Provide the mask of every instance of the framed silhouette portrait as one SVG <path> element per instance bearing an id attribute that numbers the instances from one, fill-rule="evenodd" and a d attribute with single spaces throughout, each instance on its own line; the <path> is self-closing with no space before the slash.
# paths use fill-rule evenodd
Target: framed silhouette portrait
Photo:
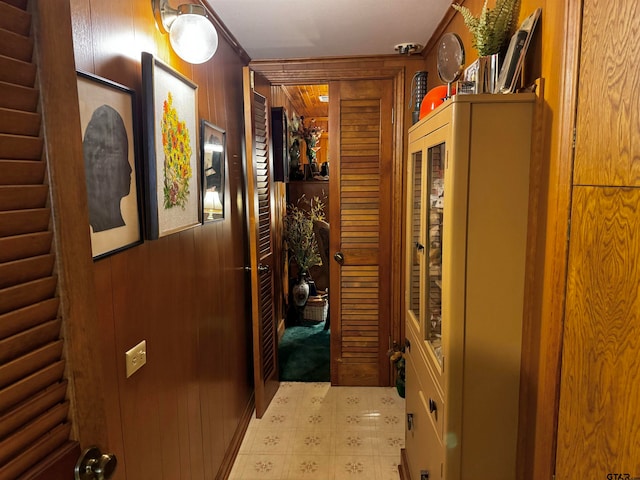
<path id="1" fill-rule="evenodd" d="M 202 207 L 203 223 L 224 219 L 225 174 L 226 170 L 226 154 L 225 131 L 205 120 L 201 120 L 201 149 L 203 190 L 202 201 Z"/>
<path id="2" fill-rule="evenodd" d="M 135 92 L 124 86 L 89 73 L 77 71 L 77 80 L 88 210 L 93 260 L 110 255 L 143 242 L 141 227 L 141 210 L 138 180 L 139 164 L 138 158 L 137 125 L 134 113 L 135 103 Z"/>
<path id="3" fill-rule="evenodd" d="M 200 186 L 197 109 L 197 85 L 169 66 L 156 59 L 150 53 L 142 52 L 142 68 L 145 157 L 145 182 L 147 197 L 146 206 L 147 238 L 157 239 L 201 224 Z"/>

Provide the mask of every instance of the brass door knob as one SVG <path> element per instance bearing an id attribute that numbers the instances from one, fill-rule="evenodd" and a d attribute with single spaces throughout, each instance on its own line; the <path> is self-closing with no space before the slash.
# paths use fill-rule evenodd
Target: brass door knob
<path id="1" fill-rule="evenodd" d="M 338 264 L 343 265 L 344 261 L 344 256 L 342 252 L 336 252 L 334 255 L 334 259 Z"/>
<path id="2" fill-rule="evenodd" d="M 85 450 L 76 464 L 74 472 L 74 476 L 75 480 L 107 480 L 111 478 L 117 466 L 117 460 L 114 454 L 104 454 L 95 446 Z"/>

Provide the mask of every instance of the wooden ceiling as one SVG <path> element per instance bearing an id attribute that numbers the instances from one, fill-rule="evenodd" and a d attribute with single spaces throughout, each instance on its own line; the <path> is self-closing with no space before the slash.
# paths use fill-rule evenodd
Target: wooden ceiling
<path id="1" fill-rule="evenodd" d="M 317 121 L 328 120 L 329 103 L 320 102 L 319 98 L 322 94 L 328 96 L 328 84 L 322 84 L 320 85 L 283 85 L 282 89 L 291 102 L 294 109 L 298 114 L 312 120 L 314 117 Z"/>

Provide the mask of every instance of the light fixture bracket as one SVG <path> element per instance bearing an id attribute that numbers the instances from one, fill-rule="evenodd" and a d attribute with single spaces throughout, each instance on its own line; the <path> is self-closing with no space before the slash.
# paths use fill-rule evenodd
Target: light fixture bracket
<path id="1" fill-rule="evenodd" d="M 397 53 L 402 54 L 410 55 L 419 52 L 423 47 L 423 45 L 414 43 L 403 43 L 397 44 L 394 48 Z"/>

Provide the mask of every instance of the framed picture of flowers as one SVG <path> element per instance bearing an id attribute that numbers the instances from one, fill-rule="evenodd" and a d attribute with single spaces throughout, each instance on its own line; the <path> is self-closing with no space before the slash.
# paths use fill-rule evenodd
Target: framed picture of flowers
<path id="1" fill-rule="evenodd" d="M 147 52 L 142 52 L 143 95 L 146 187 L 147 196 L 146 209 L 147 237 L 152 240 L 175 233 L 200 224 L 200 183 L 198 155 L 197 85 Z"/>
<path id="2" fill-rule="evenodd" d="M 203 205 L 202 209 L 203 215 L 203 223 L 223 219 L 224 217 L 224 212 L 226 148 L 225 141 L 225 131 L 205 120 L 201 120 L 201 151 L 203 179 Z"/>
<path id="3" fill-rule="evenodd" d="M 127 87 L 90 73 L 77 71 L 77 81 L 81 126 L 84 164 L 92 255 L 95 261 L 143 242 L 141 223 L 141 209 L 139 181 L 139 167 L 137 119 L 135 115 L 135 92 Z"/>

